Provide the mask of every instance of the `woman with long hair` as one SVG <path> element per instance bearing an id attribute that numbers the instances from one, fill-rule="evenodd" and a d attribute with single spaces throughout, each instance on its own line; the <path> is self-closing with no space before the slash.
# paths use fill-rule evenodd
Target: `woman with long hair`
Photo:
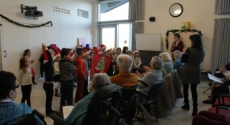
<path id="1" fill-rule="evenodd" d="M 195 34 L 190 36 L 191 45 L 192 46 L 188 48 L 183 50 L 183 54 L 181 60 L 181 61 L 185 63 L 183 68 L 182 75 L 183 90 L 184 98 L 184 106 L 181 108 L 188 111 L 189 110 L 189 106 L 188 93 L 189 85 L 190 83 L 192 96 L 193 102 L 193 109 L 192 116 L 196 116 L 198 111 L 197 106 L 198 106 L 197 101 L 198 100 L 197 95 L 197 85 L 200 84 L 201 74 L 200 64 L 202 63 L 205 55 L 202 42 L 200 35 Z"/>

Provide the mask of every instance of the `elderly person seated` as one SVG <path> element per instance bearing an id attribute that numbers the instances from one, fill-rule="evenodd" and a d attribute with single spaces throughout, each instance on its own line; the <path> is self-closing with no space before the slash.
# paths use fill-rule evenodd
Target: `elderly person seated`
<path id="1" fill-rule="evenodd" d="M 215 100 L 220 96 L 218 95 L 225 94 L 229 94 L 230 90 L 229 92 L 230 80 L 230 71 L 227 71 L 225 67 L 226 66 L 224 66 L 220 68 L 220 73 L 224 73 L 222 74 L 226 77 L 222 79 L 223 84 L 216 82 L 212 82 L 212 87 L 211 96 L 210 94 L 209 99 L 203 101 L 203 103 L 210 104 L 214 104 Z M 218 85 L 220 86 L 217 86 Z"/>
<path id="2" fill-rule="evenodd" d="M 92 98 L 98 89 L 100 89 L 100 88 L 105 86 L 111 84 L 110 80 L 108 75 L 104 73 L 98 73 L 97 75 L 96 73 L 92 79 L 92 82 L 90 84 L 90 93 L 78 102 L 69 115 L 66 119 L 66 121 L 67 121 L 73 125 L 81 125 L 81 124 L 83 121 L 86 115 L 86 114 L 88 107 L 89 104 Z"/>
<path id="3" fill-rule="evenodd" d="M 163 53 L 159 53 L 161 54 L 159 55 L 162 59 L 164 63 L 164 67 L 163 67 L 167 73 L 168 74 L 172 72 L 173 70 L 173 65 L 171 61 L 172 61 L 172 59 L 169 53 L 167 52 L 161 52 Z"/>
<path id="4" fill-rule="evenodd" d="M 23 103 L 19 104 L 17 104 L 13 102 L 15 99 L 17 94 L 16 90 L 18 87 L 18 85 L 16 85 L 16 78 L 14 74 L 9 72 L 4 71 L 0 71 L 0 125 L 9 125 L 14 124 L 22 120 L 22 119 L 26 117 L 26 115 L 30 114 L 32 113 L 32 109 L 27 105 Z M 36 115 L 35 117 L 36 122 L 38 125 L 42 125 L 44 124 Z"/>
<path id="5" fill-rule="evenodd" d="M 174 69 L 178 69 L 184 65 L 185 64 L 181 62 L 181 58 L 182 54 L 181 51 L 177 50 L 173 52 L 173 56 L 175 57 L 172 57 L 176 60 L 173 62 L 173 67 Z"/>
<path id="6" fill-rule="evenodd" d="M 137 72 L 136 73 L 140 78 L 141 76 L 140 81 L 141 81 L 148 85 L 147 88 L 143 83 L 139 82 L 138 83 L 137 88 L 138 86 L 138 91 L 139 91 L 145 94 L 148 94 L 152 86 L 152 85 L 161 83 L 162 81 L 162 74 L 161 69 L 163 66 L 164 65 L 162 59 L 160 57 L 156 56 L 154 56 L 150 62 L 150 66 L 151 70 L 146 73 L 142 76 L 143 75 L 139 75 L 141 74 Z"/>
<path id="7" fill-rule="evenodd" d="M 133 73 L 131 73 L 131 69 L 133 65 L 133 60 L 131 56 L 123 54 L 124 55 L 119 55 L 117 58 L 117 65 L 119 72 L 120 73 L 114 76 L 111 76 L 110 79 L 112 83 L 120 85 L 123 87 L 129 88 L 130 87 L 134 87 L 136 86 L 138 81 L 138 77 Z"/>

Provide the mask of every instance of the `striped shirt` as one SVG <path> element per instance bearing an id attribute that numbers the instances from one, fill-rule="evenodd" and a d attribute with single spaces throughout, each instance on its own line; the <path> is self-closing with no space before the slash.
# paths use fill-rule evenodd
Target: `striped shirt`
<path id="1" fill-rule="evenodd" d="M 69 61 L 65 60 L 61 60 L 59 63 L 60 78 L 61 81 L 73 81 L 75 76 L 74 77 L 75 69 L 74 67 Z"/>

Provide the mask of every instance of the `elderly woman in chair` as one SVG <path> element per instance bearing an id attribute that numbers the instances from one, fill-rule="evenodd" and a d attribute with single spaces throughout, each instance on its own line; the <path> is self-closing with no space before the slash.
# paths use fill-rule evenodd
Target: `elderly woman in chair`
<path id="1" fill-rule="evenodd" d="M 4 71 L 0 71 L 0 125 L 9 125 L 17 123 L 22 121 L 27 115 L 32 113 L 32 109 L 27 105 L 23 103 L 19 104 L 14 103 L 15 97 L 16 99 L 18 85 L 16 85 L 16 78 L 14 74 L 9 72 Z M 35 121 L 37 124 L 38 125 L 44 125 L 44 124 L 36 115 L 35 117 Z"/>
<path id="2" fill-rule="evenodd" d="M 108 75 L 104 73 L 97 73 L 99 74 L 95 74 L 93 78 L 91 83 L 90 84 L 90 93 L 85 97 L 78 102 L 69 115 L 66 119 L 66 121 L 72 124 L 73 125 L 81 125 L 81 124 L 83 121 L 86 115 L 86 114 L 88 107 L 89 104 L 92 98 L 98 89 L 99 89 L 107 85 L 111 84 L 110 79 Z"/>
<path id="3" fill-rule="evenodd" d="M 160 57 L 156 56 L 154 56 L 150 62 L 150 68 L 146 66 L 144 66 L 144 68 L 147 72 L 143 74 L 141 74 L 138 72 L 135 73 L 140 77 L 140 79 L 137 86 L 138 87 L 138 91 L 142 92 L 143 93 L 148 94 L 148 93 L 150 90 L 153 84 L 158 84 L 162 82 L 162 74 L 161 69 L 163 66 L 164 65 L 162 59 Z"/>

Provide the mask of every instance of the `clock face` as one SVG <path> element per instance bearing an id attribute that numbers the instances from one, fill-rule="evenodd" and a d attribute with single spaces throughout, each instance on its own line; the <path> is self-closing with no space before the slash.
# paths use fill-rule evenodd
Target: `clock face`
<path id="1" fill-rule="evenodd" d="M 169 9 L 169 12 L 171 16 L 175 17 L 179 17 L 183 12 L 183 6 L 182 5 L 178 3 L 175 3 L 171 5 Z"/>

